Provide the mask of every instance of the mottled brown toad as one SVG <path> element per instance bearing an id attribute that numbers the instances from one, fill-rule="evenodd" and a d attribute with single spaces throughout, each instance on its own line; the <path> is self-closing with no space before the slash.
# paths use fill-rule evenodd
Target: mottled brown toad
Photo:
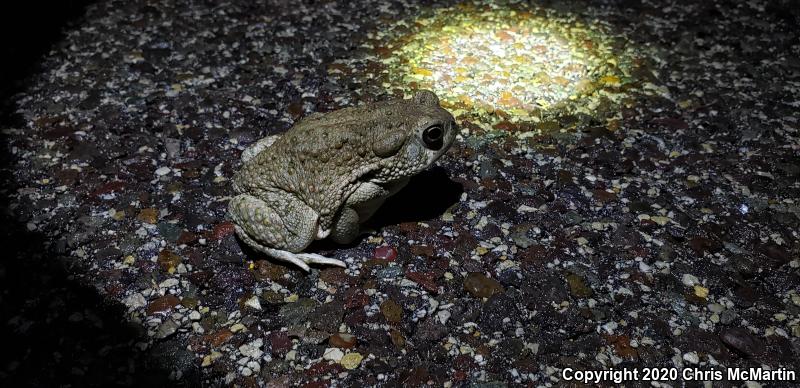
<path id="1" fill-rule="evenodd" d="M 236 233 L 248 245 L 274 258 L 293 263 L 307 271 L 312 263 L 346 266 L 342 261 L 303 251 L 313 240 L 331 237 L 336 243 L 349 243 L 359 235 L 360 224 L 370 218 L 386 199 L 402 188 L 411 177 L 431 165 L 451 146 L 457 131 L 453 116 L 440 106 L 436 95 L 429 91 L 419 91 L 409 100 L 393 100 L 344 109 L 324 114 L 313 114 L 297 123 L 273 143 L 267 137 L 242 154 L 243 166 L 233 179 L 233 188 L 236 194 L 229 203 L 228 212 L 236 226 Z"/>

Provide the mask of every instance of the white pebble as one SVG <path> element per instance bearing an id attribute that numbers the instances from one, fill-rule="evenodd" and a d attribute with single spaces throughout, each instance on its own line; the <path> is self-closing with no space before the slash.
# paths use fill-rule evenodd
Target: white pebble
<path id="1" fill-rule="evenodd" d="M 261 310 L 262 308 L 259 300 L 257 296 L 254 295 L 245 302 L 245 306 L 246 305 L 256 310 Z"/>
<path id="2" fill-rule="evenodd" d="M 695 276 L 691 274 L 684 274 L 682 277 L 682 283 L 687 286 L 693 286 L 700 283 L 698 278 Z"/>
<path id="3" fill-rule="evenodd" d="M 437 317 L 440 323 L 445 324 L 446 324 L 447 320 L 451 317 L 451 313 L 446 310 L 442 310 L 437 313 Z"/>
<path id="4" fill-rule="evenodd" d="M 161 282 L 159 285 L 160 288 L 170 288 L 178 285 L 179 283 L 178 279 L 173 278 L 169 278 Z"/>
<path id="5" fill-rule="evenodd" d="M 129 307 L 129 308 L 134 309 L 142 307 L 146 305 L 146 300 L 144 296 L 140 293 L 136 293 L 131 295 L 124 299 L 123 303 Z"/>
<path id="6" fill-rule="evenodd" d="M 247 367 L 255 372 L 259 372 L 260 370 L 260 365 L 258 362 L 254 361 L 250 361 L 247 363 Z"/>
<path id="7" fill-rule="evenodd" d="M 239 349 L 242 355 L 255 359 L 258 359 L 264 353 L 261 349 L 263 342 L 260 338 L 248 343 L 240 346 Z"/>
<path id="8" fill-rule="evenodd" d="M 338 348 L 326 348 L 323 355 L 323 359 L 328 360 L 334 361 L 335 362 L 339 362 L 345 354 Z"/>

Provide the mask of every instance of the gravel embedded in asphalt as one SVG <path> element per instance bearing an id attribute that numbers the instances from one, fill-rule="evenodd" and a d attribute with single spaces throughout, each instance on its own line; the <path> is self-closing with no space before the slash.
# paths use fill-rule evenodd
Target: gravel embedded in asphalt
<path id="1" fill-rule="evenodd" d="M 347 262 L 348 269 L 318 267 L 308 273 L 267 260 L 238 241 L 225 211 L 242 149 L 267 135 L 278 134 L 305 115 L 408 94 L 417 85 L 398 82 L 392 60 L 404 33 L 416 33 L 436 10 L 410 1 L 325 2 L 317 5 L 283 1 L 206 3 L 157 1 L 93 3 L 51 50 L 14 100 L 14 120 L 2 125 L 12 164 L 4 167 L 4 186 L 13 188 L 5 232 L 20 241 L 16 262 L 0 267 L 4 330 L 23 342 L 3 350 L 0 378 L 40 385 L 141 385 L 144 371 L 161 371 L 151 379 L 172 379 L 184 385 L 305 386 L 396 385 L 558 385 L 562 370 L 646 367 L 759 367 L 800 369 L 800 156 L 800 123 L 796 114 L 800 84 L 800 14 L 790 1 L 757 2 L 699 1 L 673 6 L 636 1 L 573 2 L 549 1 L 530 12 L 556 12 L 575 24 L 587 20 L 599 23 L 620 51 L 635 57 L 592 76 L 592 89 L 553 113 L 519 119 L 512 109 L 471 105 L 455 95 L 449 103 L 464 131 L 434 169 L 419 174 L 376 215 L 374 232 L 348 247 L 319 242 L 312 250 Z"/>

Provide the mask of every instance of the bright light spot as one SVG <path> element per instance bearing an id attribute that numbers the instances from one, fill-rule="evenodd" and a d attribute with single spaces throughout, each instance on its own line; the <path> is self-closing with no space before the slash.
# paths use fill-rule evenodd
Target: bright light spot
<path id="1" fill-rule="evenodd" d="M 448 106 L 484 115 L 499 109 L 521 119 L 530 118 L 535 121 L 557 112 L 591 114 L 599 105 L 621 101 L 624 90 L 630 89 L 633 78 L 630 73 L 635 61 L 623 40 L 606 35 L 604 25 L 538 8 L 515 10 L 485 5 L 479 6 L 465 6 L 435 10 L 430 16 L 415 19 L 392 46 L 393 55 L 385 61 L 388 71 L 389 85 L 406 90 L 433 89 Z"/>
<path id="2" fill-rule="evenodd" d="M 580 85 L 589 86 L 587 67 L 579 48 L 555 34 L 537 31 L 531 23 L 508 28 L 495 24 L 485 24 L 466 29 L 464 34 L 450 36 L 446 35 L 436 38 L 419 53 L 418 60 L 412 71 L 424 82 L 430 83 L 433 89 L 457 96 L 464 102 L 486 104 L 498 107 L 532 109 L 537 107 L 545 108 L 577 94 Z"/>

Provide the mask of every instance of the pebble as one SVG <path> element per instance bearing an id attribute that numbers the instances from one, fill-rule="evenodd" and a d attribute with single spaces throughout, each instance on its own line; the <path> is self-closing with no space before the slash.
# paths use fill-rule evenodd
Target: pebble
<path id="1" fill-rule="evenodd" d="M 503 286 L 497 281 L 486 276 L 480 273 L 471 273 L 466 276 L 463 286 L 465 290 L 475 297 L 482 298 L 488 298 L 497 293 L 503 292 L 504 290 Z"/>
<path id="2" fill-rule="evenodd" d="M 445 310 L 441 310 L 437 312 L 437 316 L 438 320 L 441 324 L 446 324 L 449 319 L 450 319 L 451 315 L 450 311 Z"/>
<path id="3" fill-rule="evenodd" d="M 391 329 L 389 332 L 391 342 L 399 349 L 401 349 L 405 347 L 406 342 L 405 338 L 401 332 L 395 329 Z"/>
<path id="4" fill-rule="evenodd" d="M 299 299 L 299 295 L 297 294 L 292 294 L 283 298 L 283 301 L 286 303 L 294 303 L 298 301 Z"/>
<path id="5" fill-rule="evenodd" d="M 654 216 L 649 219 L 657 223 L 658 225 L 663 226 L 667 224 L 670 220 L 670 218 L 661 216 Z"/>
<path id="6" fill-rule="evenodd" d="M 146 310 L 147 315 L 164 314 L 169 312 L 181 302 L 176 296 L 171 294 L 167 294 L 156 299 L 150 302 Z"/>
<path id="7" fill-rule="evenodd" d="M 231 221 L 227 221 L 221 223 L 214 226 L 211 237 L 215 240 L 220 240 L 226 237 L 235 233 L 235 226 Z"/>
<path id="8" fill-rule="evenodd" d="M 259 372 L 261 368 L 261 366 L 259 362 L 250 360 L 252 361 L 247 362 L 247 368 L 248 368 L 255 372 Z"/>
<path id="9" fill-rule="evenodd" d="M 380 305 L 381 312 L 385 318 L 389 323 L 397 323 L 401 321 L 403 311 L 402 307 L 391 299 L 388 299 Z"/>
<path id="10" fill-rule="evenodd" d="M 344 268 L 334 267 L 326 268 L 320 271 L 320 279 L 324 282 L 329 285 L 337 285 L 346 284 L 348 276 L 346 273 Z"/>
<path id="11" fill-rule="evenodd" d="M 263 353 L 262 349 L 263 343 L 263 339 L 259 338 L 247 343 L 242 345 L 238 348 L 241 354 L 247 357 L 254 359 L 259 359 Z"/>
<path id="12" fill-rule="evenodd" d="M 157 262 L 162 269 L 167 272 L 171 273 L 175 272 L 178 266 L 182 260 L 180 256 L 168 249 L 163 249 L 165 250 L 160 251 L 158 255 Z"/>
<path id="13" fill-rule="evenodd" d="M 752 357 L 759 356 L 765 352 L 766 348 L 762 341 L 745 328 L 738 327 L 725 330 L 721 334 L 721 338 L 724 343 L 738 351 Z"/>
<path id="14" fill-rule="evenodd" d="M 204 356 L 202 361 L 201 366 L 204 367 L 210 366 L 213 362 L 214 361 L 222 356 L 222 353 L 216 351 L 212 351 L 211 354 Z"/>
<path id="15" fill-rule="evenodd" d="M 279 355 L 284 355 L 291 350 L 292 346 L 292 341 L 286 332 L 273 332 L 268 336 L 272 353 Z"/>
<path id="16" fill-rule="evenodd" d="M 323 355 L 323 359 L 338 362 L 344 357 L 344 354 L 342 350 L 338 348 L 326 348 L 324 351 Z"/>
<path id="17" fill-rule="evenodd" d="M 435 275 L 431 272 L 419 272 L 407 271 L 405 275 L 410 280 L 420 285 L 422 288 L 431 293 L 434 294 L 438 293 L 438 286 L 434 279 Z"/>
<path id="18" fill-rule="evenodd" d="M 379 278 L 389 279 L 398 277 L 403 271 L 401 267 L 397 266 L 388 266 L 378 271 L 376 274 Z"/>
<path id="19" fill-rule="evenodd" d="M 572 295 L 578 298 L 586 298 L 590 297 L 593 293 L 592 289 L 586 285 L 584 280 L 581 276 L 571 273 L 566 276 L 570 291 Z"/>
<path id="20" fill-rule="evenodd" d="M 168 319 L 168 320 L 159 325 L 156 334 L 156 338 L 162 339 L 167 337 L 175 333 L 179 327 L 177 323 L 172 319 Z"/>
<path id="21" fill-rule="evenodd" d="M 197 307 L 199 303 L 199 302 L 196 298 L 189 296 L 185 296 L 181 301 L 181 305 L 187 308 L 188 309 L 193 309 Z"/>
<path id="22" fill-rule="evenodd" d="M 180 139 L 172 138 L 166 138 L 164 141 L 165 148 L 167 152 L 168 157 L 172 159 L 176 158 L 180 152 L 180 143 L 181 145 Z"/>
<path id="23" fill-rule="evenodd" d="M 141 307 L 144 307 L 147 303 L 146 299 L 142 293 L 134 293 L 124 299 L 123 303 L 131 309 L 137 309 Z"/>
<path id="24" fill-rule="evenodd" d="M 534 240 L 527 236 L 527 231 L 523 230 L 512 233 L 509 237 L 511 238 L 515 245 L 523 249 L 527 248 L 534 244 L 535 244 L 535 240 Z"/>
<path id="25" fill-rule="evenodd" d="M 681 279 L 683 284 L 690 287 L 700 283 L 698 278 L 695 276 L 691 274 L 684 274 Z"/>
<path id="26" fill-rule="evenodd" d="M 231 337 L 232 339 L 233 334 L 231 330 L 227 328 L 223 328 L 213 333 L 204 336 L 204 340 L 205 340 L 213 347 L 218 347 L 222 345 L 227 342 Z"/>
<path id="27" fill-rule="evenodd" d="M 734 310 L 730 309 L 724 311 L 719 314 L 720 323 L 724 325 L 728 325 L 732 323 L 736 319 L 738 315 Z"/>
<path id="28" fill-rule="evenodd" d="M 317 307 L 306 319 L 311 328 L 325 332 L 324 338 L 328 338 L 328 333 L 333 333 L 337 332 L 340 325 L 342 316 L 344 311 L 342 302 L 338 301 L 334 301 L 329 303 L 325 303 Z"/>
<path id="29" fill-rule="evenodd" d="M 158 288 L 169 288 L 177 286 L 181 282 L 177 280 L 179 279 L 172 278 L 168 278 L 163 281 L 164 282 L 158 283 Z"/>
<path id="30" fill-rule="evenodd" d="M 720 313 L 724 311 L 726 309 L 721 304 L 715 303 L 713 304 L 709 304 L 707 307 L 709 310 L 710 311 L 714 313 Z"/>
<path id="31" fill-rule="evenodd" d="M 692 364 L 698 364 L 700 361 L 699 357 L 697 353 L 693 351 L 694 352 L 690 352 L 683 354 L 683 360 L 684 360 Z"/>
<path id="32" fill-rule="evenodd" d="M 696 285 L 692 288 L 694 288 L 694 292 L 696 296 L 705 299 L 707 298 L 709 293 L 709 289 L 699 285 Z"/>
<path id="33" fill-rule="evenodd" d="M 287 324 L 292 325 L 304 324 L 308 315 L 318 306 L 317 302 L 311 299 L 301 298 L 295 302 L 286 304 L 280 308 L 279 313 L 284 319 Z"/>
<path id="34" fill-rule="evenodd" d="M 168 241 L 173 242 L 177 241 L 180 236 L 182 232 L 182 228 L 174 223 L 166 222 L 158 222 L 157 227 L 159 233 L 164 239 Z"/>
<path id="35" fill-rule="evenodd" d="M 253 295 L 245 301 L 245 305 L 255 310 L 261 311 L 262 307 L 258 297 L 254 295 Z"/>
<path id="36" fill-rule="evenodd" d="M 163 176 L 169 174 L 171 170 L 169 167 L 161 167 L 155 170 L 155 174 L 158 176 Z"/>
<path id="37" fill-rule="evenodd" d="M 373 253 L 373 258 L 376 259 L 390 261 L 394 261 L 397 257 L 397 251 L 394 247 L 383 245 L 385 246 L 380 246 L 376 248 Z"/>
<path id="38" fill-rule="evenodd" d="M 360 364 L 363 358 L 362 354 L 355 352 L 345 354 L 340 360 L 340 364 L 346 369 L 351 370 L 357 368 Z"/>
<path id="39" fill-rule="evenodd" d="M 137 215 L 136 219 L 142 222 L 150 224 L 156 224 L 158 220 L 159 213 L 157 209 L 153 208 L 147 208 L 141 210 Z"/>
<path id="40" fill-rule="evenodd" d="M 336 333 L 338 334 L 331 335 L 328 340 L 330 345 L 333 347 L 346 349 L 356 346 L 358 342 L 355 336 L 351 334 L 343 333 Z"/>

